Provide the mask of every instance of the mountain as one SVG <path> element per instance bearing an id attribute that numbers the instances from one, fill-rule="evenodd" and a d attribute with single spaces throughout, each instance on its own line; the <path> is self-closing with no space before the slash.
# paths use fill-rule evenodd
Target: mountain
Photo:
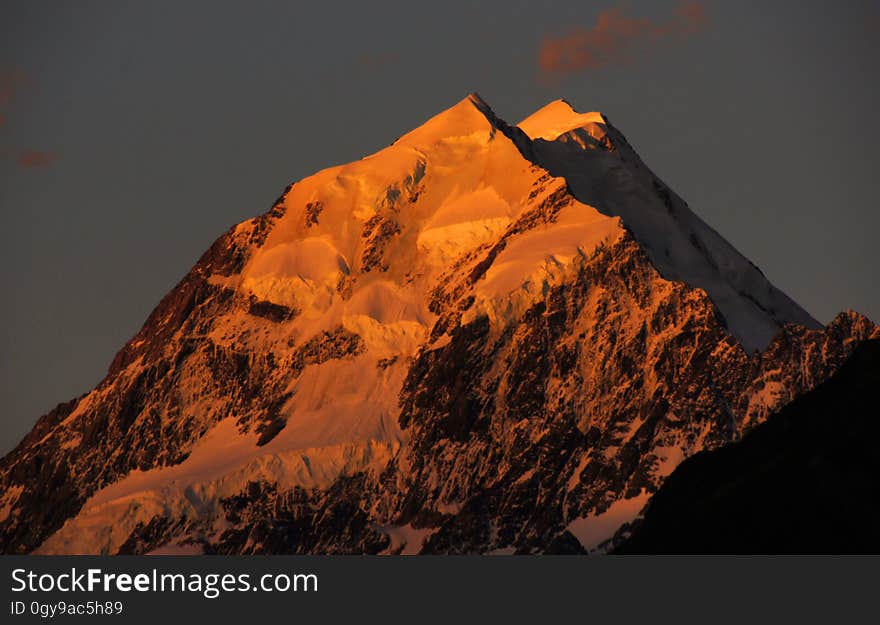
<path id="1" fill-rule="evenodd" d="M 634 517 L 683 458 L 736 440 L 774 411 L 827 379 L 861 342 L 880 332 L 866 317 L 847 311 L 823 328 L 708 226 L 643 164 L 621 133 L 601 113 L 578 113 L 562 100 L 551 103 L 516 126 L 507 125 L 474 93 L 372 156 L 324 170 L 291 185 L 265 214 L 233 227 L 216 241 L 118 353 L 98 388 L 49 412 L 0 464 L 0 549 L 6 553 L 441 553 L 582 552 L 597 548 Z"/>
<path id="2" fill-rule="evenodd" d="M 880 432 L 877 407 L 880 403 L 880 339 L 861 344 L 840 370 L 813 390 L 801 396 L 749 432 L 741 441 L 717 450 L 700 452 L 680 465 L 652 498 L 643 521 L 617 550 L 622 553 L 793 553 L 854 554 L 880 553 L 880 476 L 877 472 L 875 442 Z"/>

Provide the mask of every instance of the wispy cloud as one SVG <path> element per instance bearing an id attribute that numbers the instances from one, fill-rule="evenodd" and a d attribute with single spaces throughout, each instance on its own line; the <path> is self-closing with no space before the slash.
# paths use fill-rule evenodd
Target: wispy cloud
<path id="1" fill-rule="evenodd" d="M 20 166 L 31 169 L 44 167 L 52 164 L 57 158 L 57 154 L 51 152 L 47 152 L 26 149 L 19 151 L 17 160 Z"/>
<path id="2" fill-rule="evenodd" d="M 32 85 L 27 75 L 20 70 L 0 70 L 0 128 L 4 128 L 8 125 L 10 116 L 9 112 L 19 98 L 23 89 L 29 89 Z M 44 168 L 55 162 L 58 157 L 56 153 L 25 148 L 14 148 L 6 146 L 0 149 L 0 158 L 9 158 L 14 160 L 20 167 L 30 169 Z"/>
<path id="3" fill-rule="evenodd" d="M 372 70 L 380 70 L 385 68 L 390 65 L 396 64 L 399 60 L 399 55 L 393 52 L 377 53 L 372 53 L 366 52 L 357 57 L 357 64 L 365 68 Z"/>
<path id="4" fill-rule="evenodd" d="M 659 20 L 629 16 L 624 8 L 614 7 L 601 11 L 591 27 L 578 27 L 561 36 L 547 36 L 541 43 L 538 60 L 542 78 L 552 80 L 571 74 L 600 68 L 611 64 L 628 60 L 636 53 L 650 49 L 668 41 L 687 37 L 703 31 L 709 22 L 703 4 L 697 1 L 688 1 L 679 4 L 668 18 Z"/>
<path id="5" fill-rule="evenodd" d="M 17 93 L 24 87 L 29 86 L 29 81 L 26 75 L 19 70 L 0 70 L 0 107 L 6 108 L 12 105 Z"/>

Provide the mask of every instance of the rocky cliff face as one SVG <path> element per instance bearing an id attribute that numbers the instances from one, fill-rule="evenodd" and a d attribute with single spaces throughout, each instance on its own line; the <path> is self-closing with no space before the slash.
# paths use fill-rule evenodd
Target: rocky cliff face
<path id="1" fill-rule="evenodd" d="M 880 340 L 865 341 L 831 378 L 801 396 L 749 432 L 742 440 L 718 450 L 701 452 L 679 466 L 652 499 L 642 521 L 620 533 L 628 538 L 614 549 L 620 553 L 869 554 L 880 552 L 880 477 L 876 469 L 874 442 L 880 432 L 877 410 L 880 379 Z"/>
<path id="2" fill-rule="evenodd" d="M 0 546 L 3 552 L 58 553 L 256 553 L 579 552 L 600 548 L 624 524 L 634 518 L 676 465 L 695 452 L 724 445 L 830 376 L 861 341 L 879 334 L 876 325 L 856 313 L 843 313 L 824 329 L 777 289 L 655 177 L 606 118 L 555 101 L 514 128 L 501 121 L 478 96 L 471 96 L 373 156 L 324 171 L 290 186 L 268 212 L 225 233 L 149 317 L 143 328 L 117 355 L 106 378 L 95 390 L 48 413 L 0 466 Z"/>

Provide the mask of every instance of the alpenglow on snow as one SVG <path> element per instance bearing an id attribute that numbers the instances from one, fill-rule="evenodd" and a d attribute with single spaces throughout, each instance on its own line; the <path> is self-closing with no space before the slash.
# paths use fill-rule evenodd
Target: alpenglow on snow
<path id="1" fill-rule="evenodd" d="M 554 101 L 513 127 L 502 120 L 474 93 L 370 157 L 321 171 L 290 186 L 267 213 L 232 227 L 218 239 L 115 357 L 106 378 L 92 391 L 49 412 L 0 464 L 0 544 L 4 553 L 490 553 L 582 552 L 605 549 L 622 535 L 669 473 L 687 456 L 730 442 L 778 408 L 827 379 L 862 340 L 879 334 L 876 325 L 857 313 L 843 313 L 824 328 L 771 283 L 648 169 L 621 133 L 601 113 L 578 113 L 563 100 Z"/>

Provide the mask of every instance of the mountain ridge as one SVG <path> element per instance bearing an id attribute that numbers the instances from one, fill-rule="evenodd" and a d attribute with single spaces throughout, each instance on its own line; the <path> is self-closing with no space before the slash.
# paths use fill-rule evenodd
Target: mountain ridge
<path id="1" fill-rule="evenodd" d="M 706 225 L 643 164 L 618 130 L 583 113 L 550 110 L 551 131 L 574 124 L 549 141 L 501 121 L 481 98 L 469 96 L 377 153 L 353 163 L 327 168 L 289 186 L 270 210 L 225 232 L 151 314 L 141 330 L 117 354 L 104 381 L 93 391 L 48 413 L 0 465 L 0 545 L 4 552 L 105 552 L 168 550 L 219 552 L 575 551 L 594 548 L 596 531 L 613 505 L 649 496 L 678 462 L 701 449 L 719 447 L 831 374 L 858 342 L 877 334 L 876 325 L 858 314 L 842 314 L 823 329 Z M 677 247 L 664 254 L 666 236 Z M 541 125 L 521 122 L 538 135 Z"/>
<path id="2" fill-rule="evenodd" d="M 643 520 L 634 528 L 628 527 L 615 538 L 617 553 L 792 553 L 863 554 L 880 552 L 880 508 L 874 495 L 880 488 L 871 458 L 878 427 L 876 417 L 877 385 L 880 380 L 880 340 L 869 340 L 861 344 L 835 374 L 750 431 L 742 440 L 718 450 L 696 454 L 677 468 L 652 500 Z"/>

